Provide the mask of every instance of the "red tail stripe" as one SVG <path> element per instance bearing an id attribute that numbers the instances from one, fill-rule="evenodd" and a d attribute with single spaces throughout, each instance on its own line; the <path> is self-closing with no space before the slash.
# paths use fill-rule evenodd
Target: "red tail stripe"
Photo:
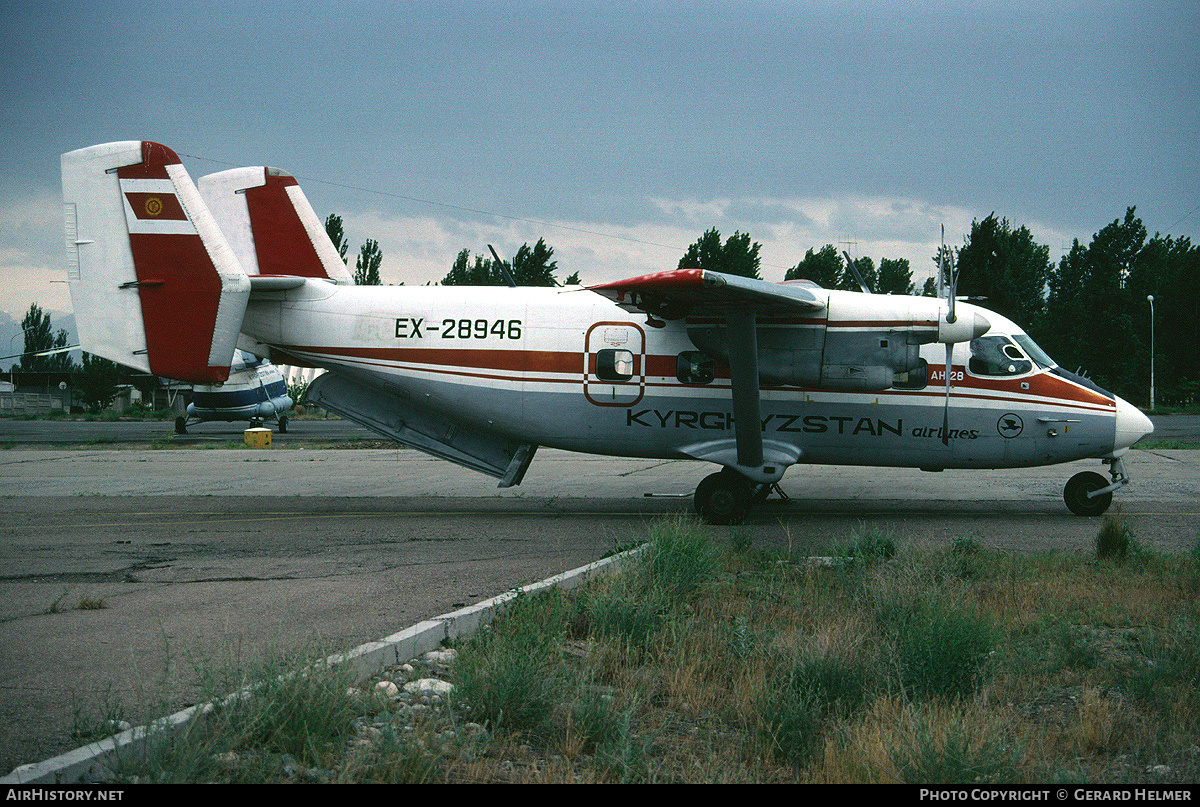
<path id="1" fill-rule="evenodd" d="M 198 235 L 148 234 L 131 233 L 129 237 L 139 281 L 156 280 L 158 284 L 144 286 L 139 289 L 151 372 L 162 377 L 212 383 L 228 380 L 229 367 L 208 367 L 212 344 L 213 324 L 216 320 L 221 291 L 221 282 Z M 208 368 L 207 377 L 196 377 L 197 368 Z"/>
<path id="2" fill-rule="evenodd" d="M 324 278 L 328 276 L 296 211 L 286 189 L 299 183 L 292 176 L 266 173 L 266 185 L 250 188 L 245 192 L 260 274 L 296 275 L 305 277 Z"/>
<path id="3" fill-rule="evenodd" d="M 199 235 L 129 233 L 137 280 L 156 282 L 139 289 L 151 373 L 163 377 L 213 383 L 227 381 L 229 367 L 209 367 L 213 328 L 221 295 L 221 281 Z M 143 162 L 117 168 L 119 179 L 170 179 L 166 166 L 182 163 L 177 154 L 167 146 L 143 140 L 142 147 Z M 207 368 L 207 372 L 198 373 L 197 368 Z"/>

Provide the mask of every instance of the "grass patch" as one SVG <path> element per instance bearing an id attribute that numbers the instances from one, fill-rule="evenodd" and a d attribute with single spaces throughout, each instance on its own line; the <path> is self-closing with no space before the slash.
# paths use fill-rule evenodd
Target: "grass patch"
<path id="1" fill-rule="evenodd" d="M 1159 439 L 1157 440 L 1142 440 L 1135 444 L 1134 448 L 1144 450 L 1195 450 L 1200 449 L 1200 442 L 1186 439 Z"/>
<path id="2" fill-rule="evenodd" d="M 1195 748 L 1200 745 L 1200 612 L 1186 579 L 1195 574 L 1200 555 L 1164 556 L 1141 550 L 1139 563 L 1118 563 L 1089 554 L 1002 555 L 967 537 L 939 551 L 917 551 L 866 525 L 849 538 L 844 555 L 856 562 L 820 566 L 716 542 L 705 527 L 683 518 L 657 523 L 646 546 L 621 558 L 620 572 L 573 590 L 521 595 L 492 624 L 461 644 L 450 669 L 436 674 L 455 684 L 447 701 L 373 696 L 373 682 L 349 682 L 334 669 L 253 686 L 253 696 L 225 706 L 167 749 L 176 763 L 137 774 L 142 781 L 676 782 L 931 783 L 1190 783 L 1200 776 Z M 387 671 L 399 683 L 430 673 Z M 213 681 L 215 692 L 235 681 Z"/>

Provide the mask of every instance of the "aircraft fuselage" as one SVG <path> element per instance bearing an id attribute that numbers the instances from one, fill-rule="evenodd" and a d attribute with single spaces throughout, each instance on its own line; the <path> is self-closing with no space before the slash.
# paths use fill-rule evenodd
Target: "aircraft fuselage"
<path id="1" fill-rule="evenodd" d="M 329 368 L 380 387 L 423 411 L 445 412 L 482 430 L 534 444 L 581 452 L 654 458 L 696 458 L 722 462 L 732 449 L 735 427 L 728 366 L 696 347 L 695 319 L 658 320 L 583 289 L 428 287 L 356 287 L 311 280 L 295 290 L 254 295 L 246 311 L 239 346 L 283 360 Z M 982 313 L 992 324 L 986 350 L 1008 350 L 999 363 L 974 356 L 969 341 L 954 345 L 949 375 L 950 397 L 947 410 L 945 345 L 935 342 L 912 346 L 921 366 L 879 390 L 833 390 L 764 382 L 761 387 L 761 428 L 767 461 L 783 468 L 796 463 L 843 464 L 926 468 L 1000 468 L 1045 465 L 1124 453 L 1119 420 L 1142 416 L 1126 403 L 1025 355 L 1011 338 L 1020 332 L 1001 316 L 961 303 L 960 316 Z M 766 319 L 758 320 L 759 342 L 824 339 L 824 319 Z M 860 323 L 871 336 L 887 335 L 889 324 Z"/>

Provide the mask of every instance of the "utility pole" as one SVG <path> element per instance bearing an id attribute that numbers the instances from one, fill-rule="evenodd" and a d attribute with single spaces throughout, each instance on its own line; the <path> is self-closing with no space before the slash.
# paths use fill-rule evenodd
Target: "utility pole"
<path id="1" fill-rule="evenodd" d="M 1154 333 L 1155 329 L 1154 324 L 1154 295 L 1148 295 L 1147 299 L 1150 305 L 1151 345 L 1150 370 L 1150 411 L 1155 410 L 1155 338 Z"/>

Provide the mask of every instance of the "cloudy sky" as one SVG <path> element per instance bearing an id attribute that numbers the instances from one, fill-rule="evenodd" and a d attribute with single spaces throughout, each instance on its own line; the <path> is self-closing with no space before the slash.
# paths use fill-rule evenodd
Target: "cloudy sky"
<path id="1" fill-rule="evenodd" d="M 1056 259 L 1075 237 L 1084 242 L 1134 204 L 1149 231 L 1200 239 L 1200 5 L 1193 1 L 1067 2 L 805 0 L 494 2 L 107 2 L 13 3 L 5 8 L 0 64 L 0 313 L 17 320 L 34 300 L 57 315 L 69 313 L 62 243 L 59 154 L 110 140 L 152 139 L 175 148 L 194 177 L 240 165 L 270 164 L 298 175 L 318 215 L 342 214 L 353 249 L 373 237 L 384 251 L 384 281 L 417 284 L 442 278 L 460 249 L 486 254 L 490 242 L 504 255 L 543 236 L 555 250 L 561 278 L 577 270 L 587 283 L 674 267 L 685 248 L 708 228 L 747 232 L 763 245 L 763 277 L 776 281 L 811 248 L 848 241 L 854 254 L 909 259 L 919 280 L 928 274 L 944 223 L 948 243 L 961 244 L 971 222 L 994 212 L 1030 229 Z"/>

